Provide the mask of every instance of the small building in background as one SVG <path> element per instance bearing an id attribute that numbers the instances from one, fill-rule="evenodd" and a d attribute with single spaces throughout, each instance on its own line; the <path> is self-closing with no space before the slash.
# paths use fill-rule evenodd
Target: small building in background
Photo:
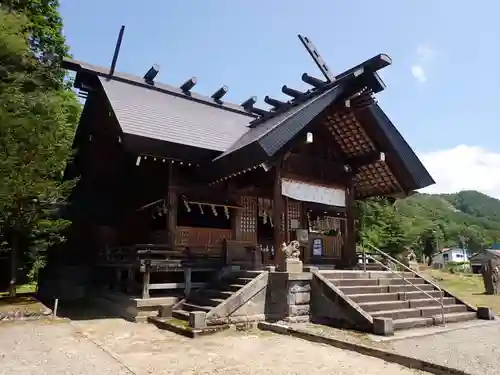
<path id="1" fill-rule="evenodd" d="M 500 258 L 500 250 L 498 249 L 486 249 L 482 251 L 475 254 L 470 258 L 470 262 L 473 274 L 474 273 L 480 273 L 481 271 L 482 266 L 490 260 L 496 258 Z"/>
<path id="2" fill-rule="evenodd" d="M 432 264 L 434 268 L 442 268 L 450 262 L 468 262 L 470 257 L 468 249 L 458 248 L 444 248 L 439 251 L 441 252 L 435 253 L 432 257 Z"/>

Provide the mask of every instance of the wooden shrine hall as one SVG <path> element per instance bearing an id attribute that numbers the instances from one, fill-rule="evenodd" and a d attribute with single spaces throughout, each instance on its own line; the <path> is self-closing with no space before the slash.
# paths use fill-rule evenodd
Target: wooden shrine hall
<path id="1" fill-rule="evenodd" d="M 154 66 L 142 77 L 115 72 L 123 28 L 110 69 L 68 59 L 63 60 L 63 68 L 76 72 L 74 84 L 85 103 L 74 141 L 75 157 L 66 169 L 66 178 L 80 177 L 72 195 L 70 212 L 73 224 L 68 244 L 79 249 L 88 263 L 107 264 L 168 265 L 165 269 L 184 268 L 215 269 L 224 265 L 237 264 L 244 268 L 256 268 L 268 264 L 280 265 L 281 243 L 299 240 L 303 263 L 349 269 L 357 264 L 355 201 L 374 196 L 403 197 L 434 182 L 421 162 L 376 101 L 375 95 L 386 88 L 377 72 L 391 65 L 391 59 L 382 53 L 334 76 L 308 39 L 300 36 L 301 41 L 314 58 L 325 77 L 320 79 L 304 73 L 301 79 L 311 87 L 304 92 L 285 86 L 280 90 L 291 99 L 282 101 L 266 96 L 264 100 L 271 109 L 265 110 L 256 106 L 256 97 L 251 97 L 240 104 L 225 102 L 228 86 L 218 87 L 210 97 L 194 93 L 197 80 L 194 76 L 176 87 L 157 81 L 160 67 Z"/>

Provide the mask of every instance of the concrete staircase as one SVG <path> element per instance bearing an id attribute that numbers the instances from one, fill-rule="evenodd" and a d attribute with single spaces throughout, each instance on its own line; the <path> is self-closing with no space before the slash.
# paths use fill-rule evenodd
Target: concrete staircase
<path id="1" fill-rule="evenodd" d="M 197 317 L 201 311 L 204 317 L 221 304 L 237 293 L 261 273 L 261 271 L 238 271 L 232 273 L 209 285 L 190 294 L 187 298 L 172 306 L 169 312 L 160 311 L 159 316 L 150 318 L 149 321 L 155 324 L 160 328 L 166 329 L 190 337 L 195 337 L 202 334 L 212 333 L 229 328 L 229 325 L 203 318 L 202 322 L 197 322 Z"/>
<path id="2" fill-rule="evenodd" d="M 175 308 L 172 312 L 172 316 L 180 320 L 189 321 L 190 312 L 199 311 L 208 312 L 226 300 L 237 292 L 250 282 L 255 277 L 261 273 L 258 271 L 239 271 L 239 272 L 232 274 L 228 277 L 221 280 L 217 283 L 190 295 L 187 299 L 177 306 Z M 206 324 L 210 325 L 209 320 Z"/>
<path id="3" fill-rule="evenodd" d="M 404 277 L 414 285 L 410 284 L 392 272 L 384 271 L 322 271 L 321 274 L 326 278 L 361 309 L 373 318 L 380 317 L 391 318 L 393 322 L 393 330 L 399 330 L 440 324 L 442 320 L 440 300 L 440 291 L 424 279 L 410 272 L 404 272 Z M 445 292 L 443 298 L 445 321 L 447 323 L 477 319 L 477 313 L 472 307 Z M 432 299 L 429 295 L 437 299 Z"/>

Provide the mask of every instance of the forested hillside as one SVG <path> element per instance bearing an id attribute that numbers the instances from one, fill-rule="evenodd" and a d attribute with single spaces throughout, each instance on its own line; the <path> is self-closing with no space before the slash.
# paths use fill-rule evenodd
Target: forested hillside
<path id="1" fill-rule="evenodd" d="M 408 198 L 399 200 L 392 205 L 387 201 L 380 199 L 360 203 L 360 218 L 361 242 L 367 241 L 374 243 L 390 252 L 395 252 L 407 245 L 420 252 L 432 253 L 438 247 L 461 246 L 463 242 L 466 247 L 474 251 L 489 247 L 495 242 L 500 242 L 500 201 L 476 191 L 463 191 L 458 193 L 433 195 L 429 194 L 418 194 Z"/>

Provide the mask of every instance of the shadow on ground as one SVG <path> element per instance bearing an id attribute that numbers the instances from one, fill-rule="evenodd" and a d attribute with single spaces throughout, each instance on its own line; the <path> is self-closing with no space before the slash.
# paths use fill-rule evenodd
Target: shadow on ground
<path id="1" fill-rule="evenodd" d="M 88 299 L 80 299 L 76 300 L 59 300 L 57 310 L 57 316 L 60 318 L 66 318 L 72 320 L 84 320 L 107 319 L 111 319 L 120 318 L 120 316 L 110 313 L 110 312 L 98 307 Z M 54 311 L 54 301 L 45 301 L 45 305 Z"/>

